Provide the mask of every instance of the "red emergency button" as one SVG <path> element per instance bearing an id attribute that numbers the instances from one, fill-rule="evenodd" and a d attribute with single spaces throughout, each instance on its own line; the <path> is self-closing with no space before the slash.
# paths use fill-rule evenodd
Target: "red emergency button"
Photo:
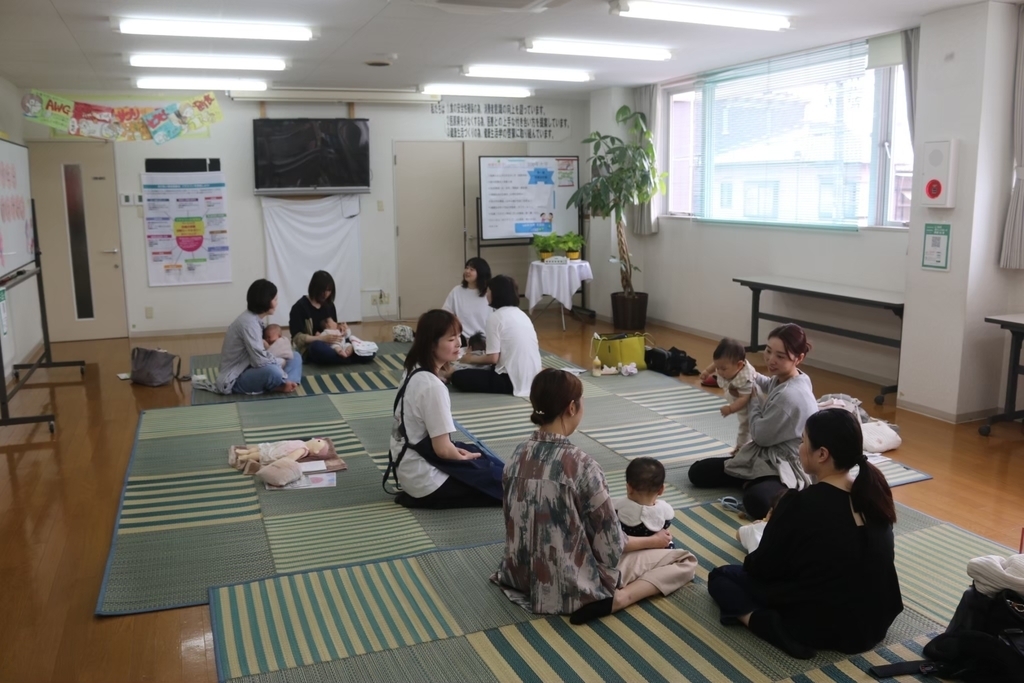
<path id="1" fill-rule="evenodd" d="M 940 180 L 936 179 L 929 180 L 925 187 L 925 192 L 928 198 L 933 199 L 937 199 L 942 194 L 943 186 Z"/>

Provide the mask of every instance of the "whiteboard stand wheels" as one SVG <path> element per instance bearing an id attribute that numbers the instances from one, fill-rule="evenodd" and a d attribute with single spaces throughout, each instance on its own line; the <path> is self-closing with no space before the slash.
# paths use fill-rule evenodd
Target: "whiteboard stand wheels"
<path id="1" fill-rule="evenodd" d="M 980 426 L 978 430 L 979 434 L 984 437 L 988 437 L 991 433 L 991 426 L 987 424 L 983 424 L 985 425 Z"/>
<path id="2" fill-rule="evenodd" d="M 54 434 L 55 432 L 55 422 L 51 420 L 48 424 L 48 426 L 50 434 Z"/>

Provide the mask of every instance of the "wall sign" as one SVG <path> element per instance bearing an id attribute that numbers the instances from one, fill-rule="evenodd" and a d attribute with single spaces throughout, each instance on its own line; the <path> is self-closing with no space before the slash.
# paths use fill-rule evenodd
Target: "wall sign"
<path id="1" fill-rule="evenodd" d="M 445 137 L 451 139 L 461 139 L 537 141 L 558 141 L 567 139 L 571 134 L 568 109 L 558 105 L 476 101 L 469 102 L 447 101 L 431 104 L 431 114 L 445 117 Z"/>
<path id="2" fill-rule="evenodd" d="M 922 268 L 933 270 L 949 270 L 949 255 L 951 228 L 949 224 L 930 224 L 925 224 L 922 264 Z"/>

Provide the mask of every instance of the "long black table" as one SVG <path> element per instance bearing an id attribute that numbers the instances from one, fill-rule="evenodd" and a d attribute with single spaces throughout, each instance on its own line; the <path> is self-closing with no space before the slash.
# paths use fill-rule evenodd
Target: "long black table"
<path id="1" fill-rule="evenodd" d="M 812 322 L 797 320 L 787 317 L 761 312 L 760 307 L 760 296 L 763 291 L 772 291 L 857 305 L 872 308 L 879 308 L 892 311 L 902 322 L 905 296 L 900 292 L 857 287 L 782 276 L 735 277 L 733 281 L 751 289 L 752 295 L 751 322 L 751 340 L 747 351 L 760 351 L 766 346 L 759 343 L 759 320 L 767 320 L 780 323 L 795 323 L 807 329 L 900 349 L 902 340 Z M 886 395 L 897 392 L 898 384 L 881 386 L 879 395 L 875 397 L 875 403 L 880 405 L 884 403 Z"/>

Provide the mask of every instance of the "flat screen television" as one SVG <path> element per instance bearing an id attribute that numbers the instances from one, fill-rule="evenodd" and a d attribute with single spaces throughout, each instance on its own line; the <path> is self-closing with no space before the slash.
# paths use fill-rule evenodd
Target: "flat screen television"
<path id="1" fill-rule="evenodd" d="M 255 194 L 260 195 L 369 193 L 370 189 L 369 129 L 367 119 L 255 119 L 253 123 L 255 168 Z"/>

